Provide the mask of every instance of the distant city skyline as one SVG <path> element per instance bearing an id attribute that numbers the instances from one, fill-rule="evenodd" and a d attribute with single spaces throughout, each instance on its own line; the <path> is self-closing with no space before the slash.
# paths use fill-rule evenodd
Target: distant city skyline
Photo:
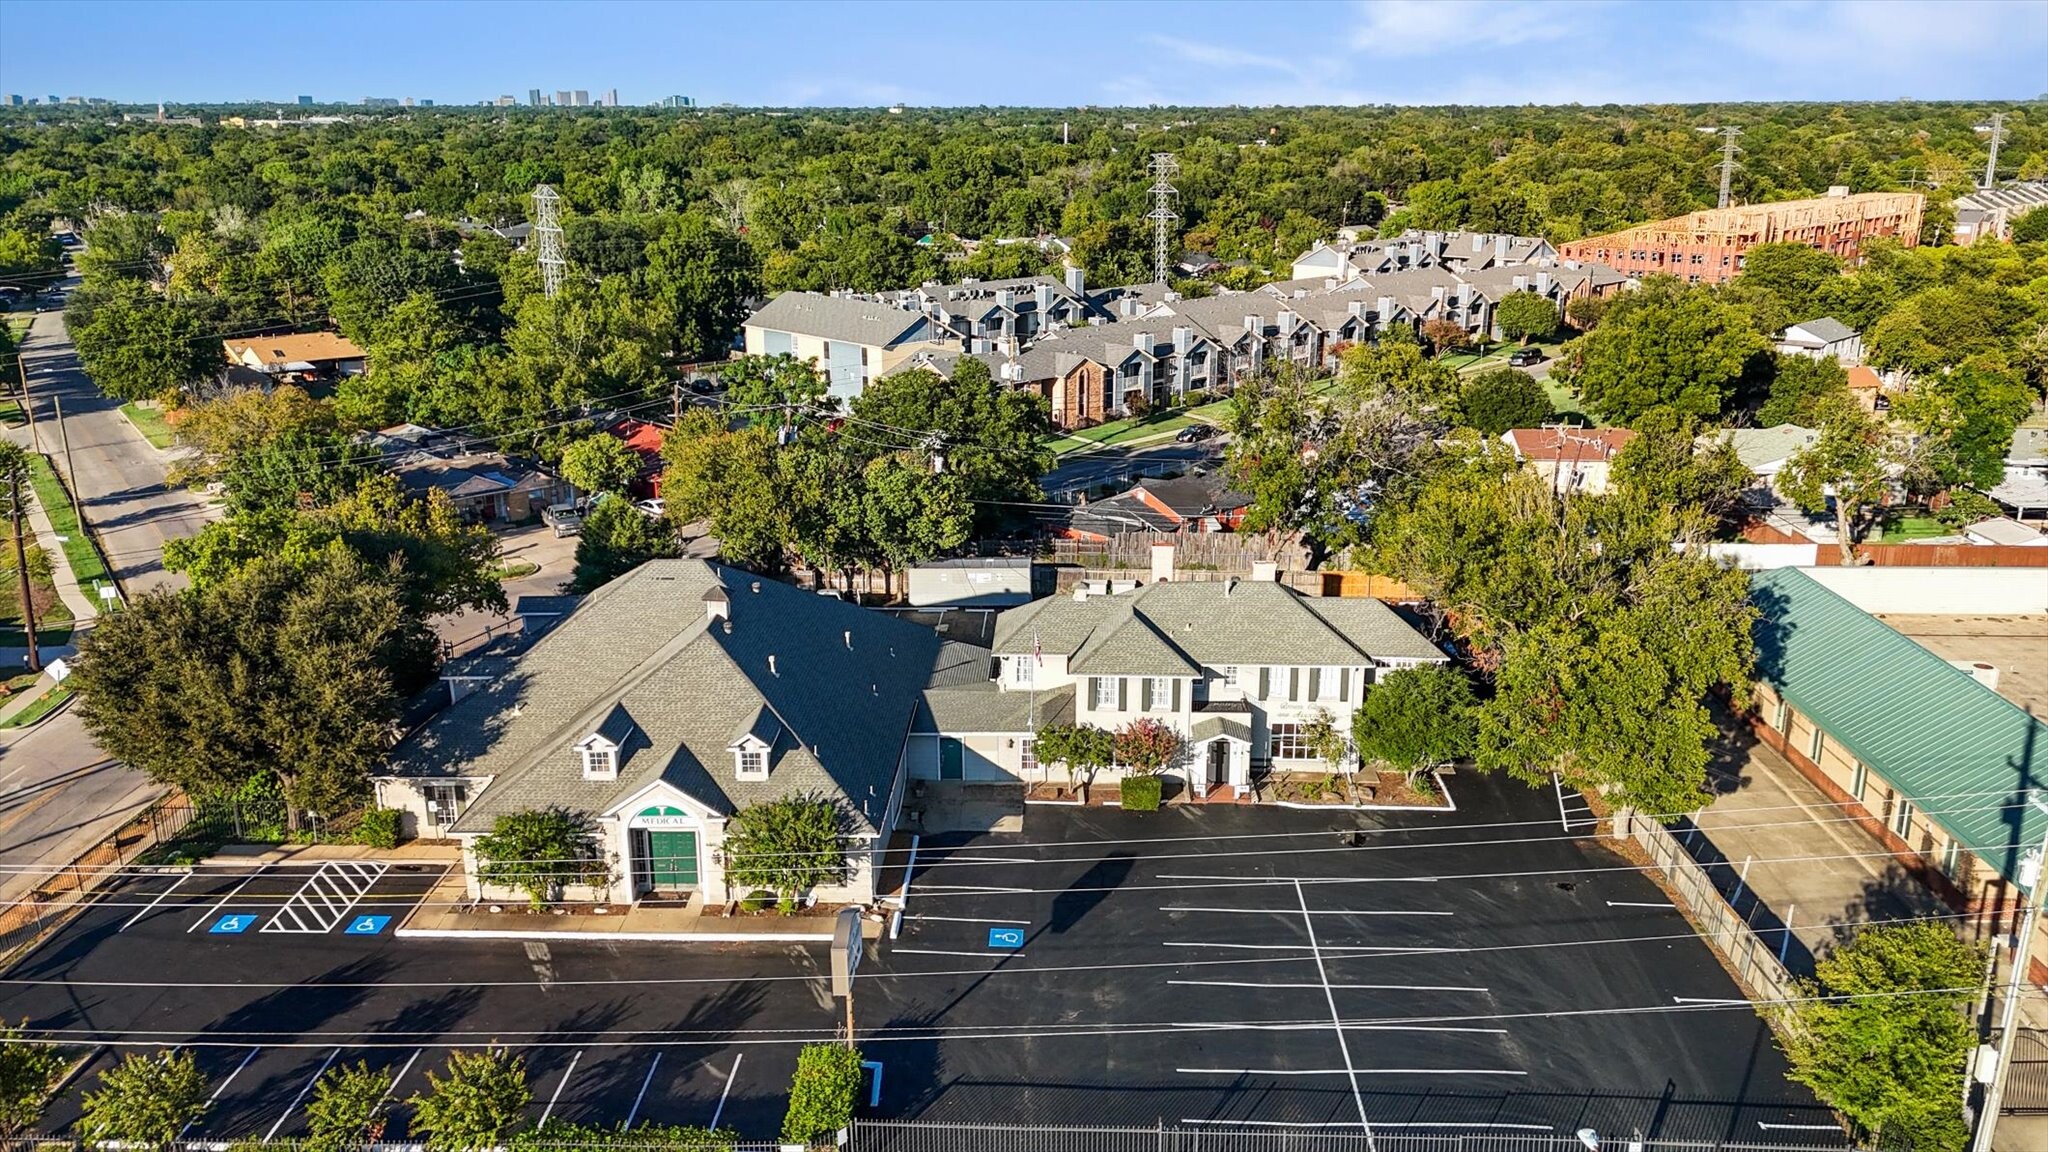
<path id="1" fill-rule="evenodd" d="M 598 0 L 572 7 L 424 0 L 401 7 L 367 0 L 318 0 L 282 5 L 216 0 L 55 4 L 0 0 L 0 90 L 99 95 L 125 103 L 291 102 L 310 89 L 317 103 L 360 103 L 367 94 L 469 106 L 512 94 L 617 91 L 620 105 L 654 105 L 681 91 L 698 103 L 782 106 L 1019 105 L 1518 104 L 1920 99 L 2025 100 L 2048 93 L 2048 0 L 1737 0 L 1720 3 L 1549 3 L 1538 0 L 1369 0 L 1347 3 L 1138 0 L 949 7 L 942 23 L 924 6 L 898 2 L 644 5 Z M 221 29 L 262 24 L 269 40 L 311 46 L 314 64 L 300 51 L 239 59 L 232 70 L 217 67 Z"/>

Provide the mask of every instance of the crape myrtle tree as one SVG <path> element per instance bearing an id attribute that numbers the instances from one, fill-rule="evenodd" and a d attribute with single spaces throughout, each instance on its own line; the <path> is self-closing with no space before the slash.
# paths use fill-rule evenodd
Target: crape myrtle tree
<path id="1" fill-rule="evenodd" d="M 84 1094 L 79 1128 L 88 1140 L 162 1149 L 170 1147 L 186 1129 L 211 1109 L 207 1077 L 197 1068 L 195 1052 L 189 1048 L 181 1052 L 144 1053 L 132 1052 L 102 1074 L 98 1088 Z"/>
<path id="2" fill-rule="evenodd" d="M 474 1152 L 498 1147 L 525 1126 L 525 1111 L 532 1100 L 523 1057 L 498 1048 L 472 1052 L 452 1050 L 444 1074 L 427 1071 L 428 1088 L 407 1101 L 414 1108 L 410 1130 L 423 1138 L 430 1152 Z"/>
<path id="3" fill-rule="evenodd" d="M 846 851 L 847 818 L 843 807 L 836 801 L 815 792 L 752 804 L 742 807 L 728 823 L 723 844 L 728 882 L 736 886 L 769 890 L 777 895 L 779 909 L 786 914 L 793 913 L 802 894 L 815 888 L 845 882 L 849 863 Z"/>
<path id="4" fill-rule="evenodd" d="M 611 866 L 602 854 L 599 828 L 589 814 L 555 806 L 507 813 L 496 817 L 490 832 L 477 838 L 474 849 L 479 862 L 478 877 L 481 882 L 515 887 L 525 892 L 536 909 L 558 898 L 565 885 L 576 883 L 605 885 L 611 878 Z"/>

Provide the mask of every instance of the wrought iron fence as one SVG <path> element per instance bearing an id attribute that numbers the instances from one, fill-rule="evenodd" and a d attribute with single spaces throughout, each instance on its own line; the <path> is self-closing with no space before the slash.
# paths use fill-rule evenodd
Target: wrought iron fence
<path id="1" fill-rule="evenodd" d="M 1585 1146 L 1576 1136 L 1517 1133 L 1376 1133 L 1371 1137 L 1356 1129 L 1219 1127 L 1159 1124 L 1149 1128 L 1014 1125 L 860 1120 L 849 1131 L 850 1152 L 1368 1152 L 1575 1152 L 1585 1152 Z M 1800 1145 L 1702 1142 L 1652 1139 L 1606 1139 L 1602 1147 L 1644 1152 L 1812 1152 L 1816 1149 L 1851 1149 L 1846 1137 Z"/>

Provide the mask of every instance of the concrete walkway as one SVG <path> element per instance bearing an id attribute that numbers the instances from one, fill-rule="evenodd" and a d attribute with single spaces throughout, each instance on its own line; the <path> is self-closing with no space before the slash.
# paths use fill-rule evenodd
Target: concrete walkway
<path id="1" fill-rule="evenodd" d="M 520 900 L 470 901 L 465 877 L 459 869 L 450 872 L 405 919 L 393 935 L 409 938 L 625 941 L 691 943 L 830 943 L 835 918 L 830 913 L 784 916 L 770 912 L 726 917 L 720 909 L 705 909 L 702 894 L 693 892 L 685 905 L 606 905 L 607 913 L 597 914 L 587 905 L 534 912 Z M 881 933 L 882 919 L 872 916 L 863 922 L 863 935 L 873 939 Z"/>
<path id="2" fill-rule="evenodd" d="M 98 617 L 102 612 L 96 596 L 81 588 L 73 572 L 61 541 L 40 501 L 34 501 L 29 511 L 28 522 L 35 535 L 35 542 L 51 560 L 52 583 L 59 599 L 71 613 L 76 624 L 83 624 Z"/>

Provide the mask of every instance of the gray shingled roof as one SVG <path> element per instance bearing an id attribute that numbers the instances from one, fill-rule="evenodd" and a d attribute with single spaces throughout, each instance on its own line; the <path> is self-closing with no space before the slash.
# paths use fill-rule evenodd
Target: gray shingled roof
<path id="1" fill-rule="evenodd" d="M 1825 343 L 1836 343 L 1854 337 L 1857 333 L 1845 324 L 1831 317 L 1823 317 L 1791 326 L 1797 328 Z"/>
<path id="2" fill-rule="evenodd" d="M 1384 603 L 1370 599 L 1312 598 L 1274 582 L 1241 580 L 1233 582 L 1161 582 L 1119 595 L 1049 598 L 1006 611 L 998 618 L 994 652 L 1011 655 L 1030 653 L 1035 639 L 1045 652 L 1069 655 L 1071 672 L 1131 675 L 1189 675 L 1192 668 L 1230 664 L 1346 665 L 1397 659 L 1444 659 L 1431 643 Z"/>
<path id="3" fill-rule="evenodd" d="M 927 324 L 926 316 L 877 301 L 837 297 L 809 292 L 790 291 L 777 296 L 745 321 L 746 326 L 798 333 L 830 340 L 886 347 L 915 338 L 911 330 Z"/>
<path id="4" fill-rule="evenodd" d="M 990 682 L 973 687 L 929 689 L 925 693 L 912 731 L 919 733 L 984 733 L 1033 731 L 1034 711 L 1037 726 L 1071 722 L 1074 706 L 1074 688 L 1069 685 L 1036 693 L 1035 708 L 1031 691 L 1001 690 Z"/>
<path id="5" fill-rule="evenodd" d="M 800 792 L 821 791 L 844 799 L 857 829 L 872 830 L 880 822 L 920 693 L 937 665 L 942 646 L 935 633 L 891 617 L 700 560 L 651 561 L 593 594 L 516 661 L 505 677 L 454 704 L 393 752 L 390 775 L 492 777 L 455 830 L 482 831 L 500 814 L 549 804 L 600 813 L 660 779 L 719 812 Z M 572 745 L 597 731 L 625 734 L 616 781 L 585 781 Z M 739 733 L 775 735 L 766 781 L 737 780 L 729 746 Z M 730 621 L 708 621 L 703 596 L 713 588 L 724 588 L 732 601 Z"/>

